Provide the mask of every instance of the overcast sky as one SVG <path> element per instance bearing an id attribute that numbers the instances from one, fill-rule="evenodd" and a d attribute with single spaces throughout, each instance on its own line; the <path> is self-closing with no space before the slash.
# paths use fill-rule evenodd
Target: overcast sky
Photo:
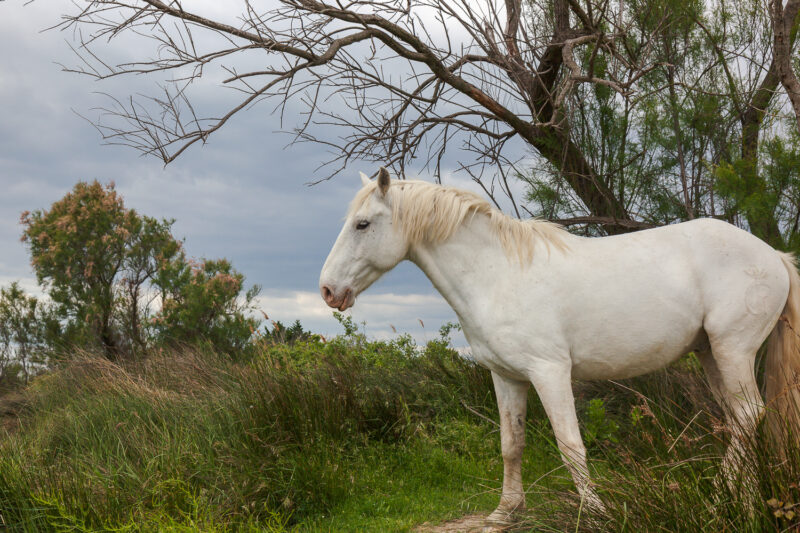
<path id="1" fill-rule="evenodd" d="M 24 245 L 20 241 L 19 214 L 25 210 L 46 209 L 81 180 L 114 181 L 127 206 L 154 217 L 175 218 L 174 234 L 185 239 L 186 249 L 191 256 L 208 258 L 227 257 L 249 282 L 263 287 L 260 305 L 270 317 L 288 323 L 298 318 L 308 329 L 328 335 L 341 331 L 318 294 L 318 273 L 339 230 L 347 204 L 359 186 L 358 170 L 373 173 L 375 168 L 350 168 L 335 179 L 310 187 L 306 184 L 325 175 L 316 168 L 330 156 L 317 145 L 287 145 L 291 138 L 277 131 L 281 128 L 268 103 L 233 119 L 204 146 L 196 145 L 167 167 L 157 158 L 142 157 L 130 147 L 104 146 L 97 130 L 79 116 L 107 103 L 98 92 L 107 92 L 121 98 L 140 91 L 153 93 L 154 82 L 143 76 L 99 82 L 83 76 L 63 72 L 59 64 L 76 64 L 67 44 L 72 36 L 60 31 L 40 31 L 58 22 L 60 14 L 76 10 L 65 0 L 39 0 L 26 6 L 22 0 L 0 1 L 0 177 L 0 285 L 18 279 L 32 292 L 37 288 Z M 382 338 L 392 335 L 391 326 L 422 341 L 436 336 L 439 327 L 456 316 L 416 266 L 404 262 L 360 296 L 351 312 L 356 321 L 366 321 L 368 334 Z M 225 94 L 213 85 L 209 95 Z M 118 50 L 119 55 L 132 54 L 136 50 Z"/>

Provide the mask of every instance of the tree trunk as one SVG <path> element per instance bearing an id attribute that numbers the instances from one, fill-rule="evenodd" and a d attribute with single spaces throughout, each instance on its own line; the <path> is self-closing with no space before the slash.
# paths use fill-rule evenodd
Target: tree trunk
<path id="1" fill-rule="evenodd" d="M 761 84 L 749 102 L 741 120 L 742 128 L 742 147 L 741 154 L 744 165 L 745 196 L 750 197 L 754 195 L 763 196 L 766 192 L 766 183 L 758 176 L 758 150 L 760 133 L 766 111 L 778 85 L 779 78 L 774 60 Z M 783 247 L 783 240 L 773 210 L 751 208 L 744 211 L 752 233 L 771 245 L 778 247 Z"/>
<path id="2" fill-rule="evenodd" d="M 591 214 L 596 217 L 603 217 L 620 223 L 603 224 L 605 229 L 610 234 L 626 233 L 635 229 L 622 223 L 630 221 L 630 217 L 619 200 L 603 181 L 599 179 L 579 148 L 569 139 L 568 134 L 554 127 L 540 128 L 541 135 L 531 140 L 531 144 L 561 172 L 567 182 L 584 203 Z"/>
<path id="3" fill-rule="evenodd" d="M 796 35 L 796 20 L 800 7 L 800 0 L 789 0 L 784 10 L 781 0 L 770 0 L 770 11 L 773 33 L 773 61 L 777 68 L 777 73 L 791 103 L 797 123 L 798 131 L 800 131 L 800 83 L 793 68 L 791 54 Z"/>

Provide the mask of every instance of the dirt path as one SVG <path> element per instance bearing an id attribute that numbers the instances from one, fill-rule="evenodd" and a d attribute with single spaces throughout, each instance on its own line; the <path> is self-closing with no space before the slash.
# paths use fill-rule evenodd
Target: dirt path
<path id="1" fill-rule="evenodd" d="M 487 515 L 483 514 L 473 514 L 455 519 L 436 525 L 432 525 L 428 523 L 424 523 L 418 526 L 414 530 L 415 533 L 493 533 L 505 531 L 504 528 L 493 526 L 487 526 L 485 520 Z"/>

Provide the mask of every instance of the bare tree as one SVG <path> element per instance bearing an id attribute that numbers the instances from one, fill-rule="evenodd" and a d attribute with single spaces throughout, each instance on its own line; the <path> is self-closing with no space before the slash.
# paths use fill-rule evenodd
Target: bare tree
<path id="1" fill-rule="evenodd" d="M 125 144 L 170 163 L 196 142 L 203 143 L 234 116 L 270 99 L 283 117 L 293 104 L 296 140 L 318 142 L 330 149 L 329 178 L 357 159 L 391 165 L 401 177 L 412 168 L 429 168 L 440 180 L 443 168 L 458 167 L 471 176 L 497 205 L 504 194 L 519 216 L 529 208 L 514 193 L 511 180 L 535 166 L 558 177 L 558 189 L 570 198 L 572 209 L 528 211 L 571 225 L 593 226 L 593 231 L 617 233 L 699 216 L 724 216 L 778 246 L 782 243 L 781 226 L 770 206 L 755 208 L 716 194 L 716 166 L 743 161 L 744 198 L 760 194 L 766 186 L 759 169 L 759 148 L 765 123 L 773 119 L 778 83 L 784 83 L 790 98 L 800 100 L 789 58 L 795 45 L 798 0 L 770 0 L 769 8 L 758 0 L 743 3 L 726 0 L 678 3 L 589 0 L 298 0 L 239 0 L 238 8 L 178 0 L 87 0 L 59 26 L 74 31 L 80 66 L 67 69 L 100 78 L 145 73 L 162 81 L 159 96 L 115 97 L 94 122 L 108 143 Z M 605 134 L 594 130 L 598 101 L 593 94 L 607 93 L 604 105 L 621 110 L 624 138 L 611 152 Z M 201 102 L 193 88 L 202 77 L 238 90 L 221 111 Z M 643 146 L 638 140 L 653 133 L 641 118 L 652 112 L 669 119 L 670 137 L 661 136 L 662 146 Z M 109 61 L 107 41 L 120 41 L 126 49 L 136 48 L 133 61 Z M 673 214 L 652 216 L 654 201 Z M 715 108 L 717 126 L 706 116 Z M 705 120 L 702 133 L 692 125 Z M 733 210 L 717 203 L 734 202 Z"/>
<path id="2" fill-rule="evenodd" d="M 312 0 L 279 0 L 266 7 L 243 0 L 238 21 L 226 21 L 188 9 L 181 0 L 97 0 L 87 2 L 80 12 L 65 17 L 62 27 L 76 31 L 81 67 L 71 69 L 100 78 L 139 73 L 172 72 L 161 96 L 147 99 L 115 99 L 98 126 L 108 142 L 126 144 L 170 162 L 196 142 L 204 142 L 235 115 L 264 99 L 275 98 L 281 108 L 294 96 L 302 100 L 306 111 L 296 132 L 296 139 L 323 142 L 335 148 L 332 175 L 353 159 L 365 159 L 393 165 L 402 176 L 410 162 L 419 159 L 439 177 L 446 152 L 455 145 L 477 156 L 463 167 L 494 198 L 496 187 L 514 201 L 507 171 L 515 162 L 508 149 L 511 140 L 520 139 L 560 171 L 589 214 L 613 233 L 639 227 L 573 141 L 564 104 L 578 84 L 603 84 L 625 98 L 633 93 L 635 83 L 656 66 L 649 63 L 650 46 L 626 47 L 624 41 L 629 20 L 621 3 L 569 0 L 536 1 L 404 0 L 335 2 Z M 226 73 L 223 83 L 241 91 L 242 98 L 217 118 L 201 117 L 190 96 L 190 84 L 216 67 Z M 113 64 L 103 59 L 97 45 L 128 35 L 153 39 L 157 56 L 146 60 Z M 600 59 L 626 67 L 598 75 L 593 67 Z M 338 125 L 345 134 L 330 138 L 318 134 Z"/>

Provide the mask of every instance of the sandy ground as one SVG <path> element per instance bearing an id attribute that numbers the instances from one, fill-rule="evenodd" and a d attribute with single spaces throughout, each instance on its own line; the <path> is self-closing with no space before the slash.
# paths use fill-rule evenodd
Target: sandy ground
<path id="1" fill-rule="evenodd" d="M 488 526 L 485 521 L 487 515 L 483 514 L 468 515 L 436 525 L 432 525 L 428 523 L 423 523 L 413 530 L 416 533 L 491 533 L 507 531 L 507 528 L 496 526 Z"/>

